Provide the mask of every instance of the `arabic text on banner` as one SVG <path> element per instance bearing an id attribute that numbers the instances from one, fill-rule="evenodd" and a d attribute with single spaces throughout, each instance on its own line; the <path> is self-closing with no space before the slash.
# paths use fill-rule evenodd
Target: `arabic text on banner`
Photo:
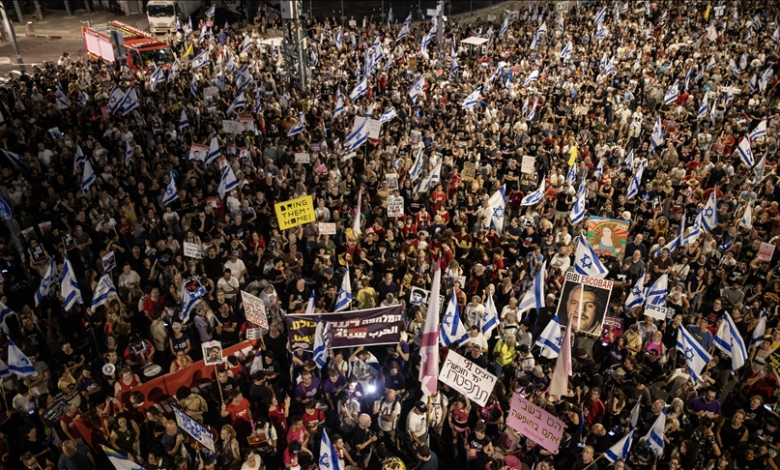
<path id="1" fill-rule="evenodd" d="M 438 379 L 464 395 L 481 406 L 485 406 L 488 399 L 496 383 L 496 377 L 477 365 L 461 356 L 454 351 L 449 351 L 444 364 L 439 375 Z"/>
<path id="2" fill-rule="evenodd" d="M 293 351 L 302 350 L 312 351 L 317 318 L 321 316 L 323 322 L 327 322 L 331 329 L 331 348 L 338 348 L 363 346 L 397 344 L 400 339 L 400 334 L 403 330 L 402 311 L 400 304 L 395 306 L 337 313 L 288 315 L 286 319 L 291 346 Z"/>
<path id="3" fill-rule="evenodd" d="M 521 397 L 519 394 L 514 394 L 512 399 L 510 411 L 506 424 L 520 433 L 530 438 L 549 452 L 556 452 L 560 444 L 565 426 L 563 422 L 537 406 Z"/>
<path id="4" fill-rule="evenodd" d="M 313 222 L 316 220 L 311 194 L 303 197 L 275 204 L 275 210 L 280 230 L 284 230 L 301 225 Z"/>

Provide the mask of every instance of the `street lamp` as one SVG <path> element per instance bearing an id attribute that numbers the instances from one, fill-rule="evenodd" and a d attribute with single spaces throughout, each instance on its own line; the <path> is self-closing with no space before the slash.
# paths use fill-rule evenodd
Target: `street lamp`
<path id="1" fill-rule="evenodd" d="M 6 10 L 1 0 L 0 1 L 0 13 L 7 34 L 11 41 L 13 49 L 17 59 L 18 64 L 22 65 L 22 70 L 24 70 L 24 65 L 22 57 L 20 53 L 16 38 L 15 32 L 7 16 Z"/>

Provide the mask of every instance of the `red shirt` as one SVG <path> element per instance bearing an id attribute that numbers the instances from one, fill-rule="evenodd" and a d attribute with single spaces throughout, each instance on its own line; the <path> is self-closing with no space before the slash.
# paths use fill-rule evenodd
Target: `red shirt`
<path id="1" fill-rule="evenodd" d="M 320 424 L 324 423 L 325 418 L 324 413 L 321 409 L 316 409 L 315 407 L 314 414 L 309 414 L 308 412 L 304 413 L 302 417 L 305 428 L 311 433 L 317 432 L 317 429 Z"/>
<path id="2" fill-rule="evenodd" d="M 584 412 L 585 426 L 589 428 L 594 424 L 601 422 L 605 415 L 605 406 L 601 400 L 597 400 L 596 402 L 592 402 L 589 395 L 584 402 Z"/>
<path id="3" fill-rule="evenodd" d="M 63 412 L 61 419 L 61 423 L 65 423 L 67 427 L 69 432 L 74 439 L 78 439 L 82 437 L 78 429 L 75 424 L 76 415 L 72 417 Z"/>
<path id="4" fill-rule="evenodd" d="M 250 407 L 250 404 L 246 398 L 242 398 L 241 402 L 237 405 L 232 401 L 226 405 L 226 412 L 229 413 L 232 423 L 235 428 L 237 421 L 241 420 L 245 421 L 249 423 L 248 411 Z"/>
<path id="5" fill-rule="evenodd" d="M 777 385 L 777 379 L 771 375 L 762 378 L 753 383 L 748 389 L 748 396 L 761 395 L 766 403 L 774 403 L 773 393 Z M 759 373 L 757 372 L 751 375 L 750 379 L 757 377 Z"/>

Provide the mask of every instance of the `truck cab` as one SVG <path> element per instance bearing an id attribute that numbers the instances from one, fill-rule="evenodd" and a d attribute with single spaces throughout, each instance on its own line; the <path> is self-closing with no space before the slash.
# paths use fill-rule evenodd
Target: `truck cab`
<path id="1" fill-rule="evenodd" d="M 175 31 L 177 18 L 180 22 L 182 28 L 184 28 L 188 18 L 193 15 L 203 5 L 203 0 L 149 0 L 146 9 L 147 16 L 149 24 L 149 30 L 153 33 L 165 33 Z"/>
<path id="2" fill-rule="evenodd" d="M 152 34 L 132 26 L 117 21 L 113 21 L 106 24 L 102 24 L 82 27 L 82 32 L 88 57 L 92 60 L 112 63 L 116 61 L 115 53 L 120 50 L 123 56 L 119 59 L 123 59 L 132 70 L 148 70 L 151 65 L 166 67 L 175 61 L 175 57 L 167 44 L 160 41 Z M 122 42 L 120 49 L 110 42 L 112 34 L 121 34 Z"/>

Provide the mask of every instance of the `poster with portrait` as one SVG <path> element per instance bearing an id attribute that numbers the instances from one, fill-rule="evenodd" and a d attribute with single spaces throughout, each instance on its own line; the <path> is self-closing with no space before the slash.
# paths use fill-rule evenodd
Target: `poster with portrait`
<path id="1" fill-rule="evenodd" d="M 255 123 L 252 115 L 247 114 L 243 114 L 238 116 L 241 127 L 241 133 L 246 132 L 255 133 L 256 131 Z"/>
<path id="2" fill-rule="evenodd" d="M 201 344 L 204 360 L 205 365 L 219 365 L 223 363 L 222 344 L 217 340 L 212 340 L 214 341 L 205 342 Z"/>
<path id="3" fill-rule="evenodd" d="M 208 146 L 201 144 L 192 144 L 190 148 L 189 157 L 190 160 L 197 160 L 205 162 L 208 152 Z"/>
<path id="4" fill-rule="evenodd" d="M 630 225 L 628 221 L 620 219 L 611 219 L 599 217 L 590 217 L 588 220 L 588 227 L 587 238 L 596 253 L 601 256 L 613 256 L 622 259 L 624 254 L 627 242 L 627 238 Z"/>
<path id="5" fill-rule="evenodd" d="M 407 305 L 409 309 L 414 305 L 420 306 L 424 312 L 427 311 L 431 294 L 431 292 L 427 290 L 417 287 L 412 287 L 409 291 Z M 445 303 L 444 296 L 440 295 L 439 298 L 439 305 L 444 307 Z"/>
<path id="6" fill-rule="evenodd" d="M 574 272 L 567 272 L 556 313 L 562 326 L 567 325 L 570 319 L 574 322 L 572 326 L 574 330 L 598 337 L 602 336 L 602 329 L 609 304 L 613 281 L 580 275 Z"/>
<path id="7" fill-rule="evenodd" d="M 622 334 L 624 330 L 624 320 L 621 318 L 610 316 L 606 316 L 602 328 L 602 342 L 608 344 L 612 344 L 618 336 Z"/>

